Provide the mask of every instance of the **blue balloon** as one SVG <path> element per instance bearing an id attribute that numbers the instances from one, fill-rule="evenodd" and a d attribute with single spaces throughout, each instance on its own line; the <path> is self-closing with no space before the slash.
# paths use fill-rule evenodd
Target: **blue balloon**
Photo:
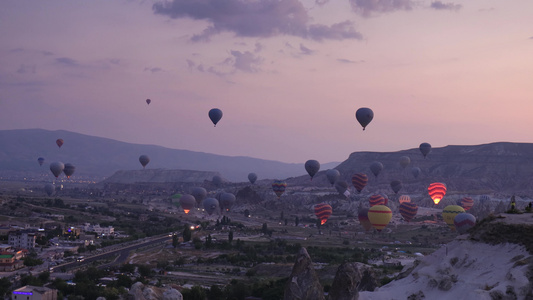
<path id="1" fill-rule="evenodd" d="M 356 115 L 356 118 L 363 128 L 364 131 L 366 127 L 370 122 L 371 122 L 374 116 L 373 111 L 369 108 L 359 108 L 356 112 L 355 117 Z"/>
<path id="2" fill-rule="evenodd" d="M 221 119 L 223 114 L 221 110 L 217 108 L 214 108 L 210 110 L 208 114 L 215 127 L 216 127 L 216 125 Z"/>

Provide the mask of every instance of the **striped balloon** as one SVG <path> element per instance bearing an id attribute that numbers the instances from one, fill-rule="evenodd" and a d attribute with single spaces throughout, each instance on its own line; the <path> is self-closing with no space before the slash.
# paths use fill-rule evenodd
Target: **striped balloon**
<path id="1" fill-rule="evenodd" d="M 457 201 L 457 204 L 465 209 L 465 211 L 467 211 L 472 208 L 473 204 L 474 206 L 474 201 L 472 198 L 468 197 L 463 197 L 463 198 Z"/>
<path id="2" fill-rule="evenodd" d="M 385 198 L 381 195 L 377 194 L 373 194 L 375 195 L 370 196 L 369 201 L 370 207 L 372 207 L 378 205 L 385 205 Z"/>
<path id="3" fill-rule="evenodd" d="M 358 212 L 358 219 L 360 223 L 366 231 L 369 231 L 372 227 L 372 225 L 368 217 L 368 208 L 360 208 Z"/>
<path id="4" fill-rule="evenodd" d="M 454 219 L 458 214 L 465 213 L 465 211 L 461 206 L 455 205 L 448 205 L 443 209 L 442 214 L 444 220 L 453 231 L 455 231 Z"/>
<path id="5" fill-rule="evenodd" d="M 272 184 L 272 188 L 275 193 L 279 199 L 284 192 L 285 192 L 287 184 L 285 181 L 281 180 L 275 180 Z"/>
<path id="6" fill-rule="evenodd" d="M 437 205 L 445 195 L 447 190 L 446 185 L 446 184 L 438 182 L 434 182 L 436 183 L 431 183 L 428 188 L 428 192 L 434 203 Z"/>
<path id="7" fill-rule="evenodd" d="M 357 173 L 352 176 L 352 183 L 358 192 L 361 192 L 364 188 L 366 185 L 368 181 L 368 177 L 366 174 L 362 173 Z"/>
<path id="8" fill-rule="evenodd" d="M 368 212 L 368 217 L 373 227 L 379 232 L 387 226 L 390 221 L 392 217 L 392 211 L 387 206 L 381 205 L 378 205 L 371 207 Z"/>
<path id="9" fill-rule="evenodd" d="M 314 206 L 315 216 L 316 214 L 317 218 L 321 221 L 321 224 L 324 224 L 332 213 L 332 207 L 329 205 L 325 203 L 321 203 Z"/>
<path id="10" fill-rule="evenodd" d="M 416 215 L 418 210 L 418 205 L 414 203 L 410 202 L 405 202 L 401 204 L 400 203 L 399 211 L 400 209 L 400 213 L 404 219 L 408 222 L 413 219 Z"/>
<path id="11" fill-rule="evenodd" d="M 469 213 L 460 213 L 455 216 L 454 220 L 454 224 L 456 228 L 457 232 L 461 233 L 461 234 L 465 233 L 471 228 L 475 226 L 476 222 L 476 217 Z"/>
<path id="12" fill-rule="evenodd" d="M 410 196 L 406 195 L 401 195 L 399 198 L 399 203 L 401 204 L 407 202 L 411 202 L 411 200 Z"/>

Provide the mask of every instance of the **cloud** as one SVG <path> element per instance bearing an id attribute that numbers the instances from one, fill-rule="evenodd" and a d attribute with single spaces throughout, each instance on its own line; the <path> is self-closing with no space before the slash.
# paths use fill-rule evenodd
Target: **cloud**
<path id="1" fill-rule="evenodd" d="M 17 69 L 17 73 L 22 74 L 35 74 L 36 72 L 36 65 L 27 65 L 21 64 L 18 70 Z"/>
<path id="2" fill-rule="evenodd" d="M 353 11 L 365 17 L 369 17 L 375 14 L 392 12 L 402 10 L 412 10 L 415 5 L 416 7 L 415 1 L 409 0 L 349 0 Z"/>
<path id="3" fill-rule="evenodd" d="M 162 71 L 162 69 L 158 67 L 146 67 L 145 66 L 144 71 L 148 71 L 152 73 L 154 73 Z"/>
<path id="4" fill-rule="evenodd" d="M 444 3 L 440 1 L 435 1 L 431 3 L 430 7 L 437 10 L 446 10 L 457 11 L 461 9 L 462 7 L 462 5 L 458 4 L 448 3 Z"/>
<path id="5" fill-rule="evenodd" d="M 256 56 L 251 52 L 247 51 L 243 52 L 232 50 L 230 55 L 234 56 L 226 61 L 229 62 L 233 62 L 233 65 L 236 69 L 247 72 L 257 72 L 258 70 L 257 66 L 263 62 L 262 57 Z"/>
<path id="6" fill-rule="evenodd" d="M 528 39 L 533 39 L 533 36 L 532 36 Z"/>
<path id="7" fill-rule="evenodd" d="M 70 58 L 64 57 L 59 57 L 61 58 L 56 58 L 55 61 L 58 64 L 71 67 L 76 67 L 80 66 L 79 63 L 74 60 Z"/>
<path id="8" fill-rule="evenodd" d="M 349 64 L 354 64 L 366 62 L 363 60 L 355 61 L 347 59 L 340 58 L 336 60 L 339 62 Z"/>
<path id="9" fill-rule="evenodd" d="M 321 40 L 328 39 L 355 39 L 360 38 L 360 34 L 353 29 L 351 22 L 338 23 L 331 26 L 319 24 L 310 24 L 310 18 L 305 7 L 299 0 L 269 0 L 253 1 L 231 0 L 204 0 L 200 1 L 182 0 L 157 2 L 153 6 L 153 11 L 157 14 L 166 15 L 173 19 L 188 18 L 207 21 L 211 24 L 200 33 L 192 36 L 191 41 L 209 41 L 211 36 L 225 32 L 232 32 L 239 37 L 270 37 L 282 35 L 296 36 L 307 39 Z"/>
<path id="10" fill-rule="evenodd" d="M 306 47 L 302 44 L 300 44 L 300 50 L 302 54 L 306 55 L 310 55 L 314 53 L 314 51 Z"/>

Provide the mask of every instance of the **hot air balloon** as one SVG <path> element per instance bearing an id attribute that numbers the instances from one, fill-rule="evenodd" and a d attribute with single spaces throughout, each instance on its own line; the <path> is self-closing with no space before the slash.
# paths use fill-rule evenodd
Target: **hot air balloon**
<path id="1" fill-rule="evenodd" d="M 324 224 L 325 224 L 327 220 L 332 213 L 332 207 L 329 205 L 325 203 L 321 203 L 314 206 L 314 208 L 315 214 L 320 221 L 322 226 Z"/>
<path id="2" fill-rule="evenodd" d="M 39 157 L 37 160 L 40 166 L 42 166 L 45 161 L 45 159 L 43 157 Z"/>
<path id="3" fill-rule="evenodd" d="M 205 198 L 203 202 L 203 206 L 206 212 L 210 215 L 214 212 L 219 208 L 219 202 L 217 199 L 213 198 Z"/>
<path id="4" fill-rule="evenodd" d="M 364 208 L 360 207 L 358 211 L 358 219 L 360 223 L 366 231 L 369 231 L 372 227 L 372 225 L 368 217 L 368 208 Z"/>
<path id="5" fill-rule="evenodd" d="M 418 167 L 413 167 L 411 170 L 412 175 L 416 178 L 420 175 L 421 171 L 422 170 Z"/>
<path id="6" fill-rule="evenodd" d="M 424 158 L 431 152 L 432 146 L 428 143 L 421 143 L 419 147 L 420 150 Z"/>
<path id="7" fill-rule="evenodd" d="M 46 193 L 48 196 L 52 196 L 54 194 L 55 190 L 55 189 L 54 185 L 50 184 L 51 183 L 47 183 L 46 185 L 45 183 L 44 189 Z"/>
<path id="8" fill-rule="evenodd" d="M 383 169 L 383 164 L 381 162 L 375 161 L 370 165 L 370 169 L 373 174 L 374 174 L 376 178 Z"/>
<path id="9" fill-rule="evenodd" d="M 307 160 L 305 164 L 305 169 L 308 173 L 310 175 L 311 179 L 312 180 L 315 174 L 319 171 L 320 167 L 320 163 L 316 160 Z"/>
<path id="10" fill-rule="evenodd" d="M 66 163 L 63 170 L 64 174 L 68 177 L 66 178 L 70 178 L 76 169 L 74 165 L 70 163 Z"/>
<path id="11" fill-rule="evenodd" d="M 449 226 L 452 231 L 455 231 L 454 219 L 458 214 L 465 213 L 465 211 L 461 206 L 455 205 L 449 205 L 444 208 L 442 212 L 442 216 L 447 225 Z"/>
<path id="12" fill-rule="evenodd" d="M 368 178 L 366 174 L 362 173 L 357 173 L 352 176 L 352 183 L 353 185 L 359 193 L 363 190 L 366 185 L 368 181 Z"/>
<path id="13" fill-rule="evenodd" d="M 348 184 L 346 181 L 342 180 L 337 180 L 334 185 L 334 186 L 338 193 L 347 197 L 349 197 L 350 193 L 348 190 Z"/>
<path id="14" fill-rule="evenodd" d="M 410 163 L 411 161 L 409 157 L 407 156 L 401 156 L 399 159 L 399 163 L 401 167 L 405 169 Z"/>
<path id="15" fill-rule="evenodd" d="M 56 178 L 62 173 L 65 167 L 63 163 L 61 162 L 52 162 L 50 165 L 50 169 L 53 174 Z"/>
<path id="16" fill-rule="evenodd" d="M 458 200 L 456 204 L 462 207 L 467 211 L 472 208 L 472 207 L 474 204 L 474 200 L 470 197 L 463 197 L 463 198 Z"/>
<path id="17" fill-rule="evenodd" d="M 392 217 L 392 211 L 387 206 L 381 205 L 377 205 L 370 208 L 369 209 L 368 213 L 368 217 L 373 227 L 379 232 L 387 226 L 390 221 Z"/>
<path id="18" fill-rule="evenodd" d="M 180 205 L 186 214 L 187 214 L 195 207 L 196 201 L 194 196 L 189 194 L 183 194 L 179 199 L 179 201 Z"/>
<path id="19" fill-rule="evenodd" d="M 413 219 L 416 215 L 418 210 L 418 205 L 414 203 L 410 202 L 405 202 L 401 204 L 400 203 L 399 211 L 403 218 L 408 222 Z"/>
<path id="20" fill-rule="evenodd" d="M 360 123 L 363 128 L 363 130 L 365 130 L 367 125 L 371 122 L 374 116 L 373 111 L 369 108 L 359 108 L 356 112 L 355 116 L 356 116 L 357 121 Z"/>
<path id="21" fill-rule="evenodd" d="M 220 195 L 220 200 L 219 198 L 220 205 L 223 210 L 230 211 L 230 210 L 235 203 L 236 202 L 236 198 L 234 194 L 225 192 Z"/>
<path id="22" fill-rule="evenodd" d="M 253 184 L 256 182 L 256 181 L 258 177 L 257 176 L 255 173 L 249 173 L 248 175 L 248 179 L 252 185 Z"/>
<path id="23" fill-rule="evenodd" d="M 402 182 L 398 180 L 392 180 L 390 184 L 392 189 L 395 193 L 396 195 L 402 188 Z"/>
<path id="24" fill-rule="evenodd" d="M 56 143 L 59 148 L 61 148 L 61 147 L 64 143 L 63 139 L 58 139 L 57 138 Z"/>
<path id="25" fill-rule="evenodd" d="M 205 188 L 201 187 L 192 187 L 190 191 L 191 195 L 194 197 L 198 205 L 200 205 L 202 202 L 207 196 L 207 192 Z"/>
<path id="26" fill-rule="evenodd" d="M 281 180 L 275 180 L 272 184 L 272 188 L 275 193 L 279 199 L 284 192 L 285 192 L 287 185 L 287 184 L 285 181 Z"/>
<path id="27" fill-rule="evenodd" d="M 337 180 L 338 180 L 340 176 L 340 172 L 338 170 L 334 169 L 330 169 L 326 171 L 326 175 L 327 179 L 330 183 L 330 184 L 334 185 Z"/>
<path id="28" fill-rule="evenodd" d="M 139 161 L 143 167 L 143 169 L 144 169 L 146 165 L 150 162 L 150 158 L 146 155 L 142 155 L 139 157 Z"/>
<path id="29" fill-rule="evenodd" d="M 454 225 L 458 233 L 463 234 L 467 232 L 468 230 L 476 225 L 476 217 L 469 213 L 460 213 L 455 216 L 454 221 Z"/>
<path id="30" fill-rule="evenodd" d="M 221 120 L 223 114 L 221 110 L 217 108 L 214 108 L 210 110 L 208 114 L 210 119 L 213 123 L 216 128 L 216 124 Z"/>
<path id="31" fill-rule="evenodd" d="M 385 199 L 382 195 L 376 194 L 373 195 L 369 197 L 369 201 L 370 207 L 372 207 L 378 205 L 385 205 Z"/>
<path id="32" fill-rule="evenodd" d="M 146 102 L 148 106 L 151 102 L 151 100 L 150 99 L 146 99 Z"/>
<path id="33" fill-rule="evenodd" d="M 428 188 L 428 191 L 429 195 L 432 199 L 436 206 L 437 205 L 445 195 L 447 190 L 446 185 L 446 184 L 438 182 L 434 182 L 436 183 L 431 183 Z"/>
<path id="34" fill-rule="evenodd" d="M 221 185 L 223 181 L 223 180 L 220 176 L 216 175 L 214 177 L 213 175 L 212 181 L 213 185 L 217 186 L 217 187 Z"/>
<path id="35" fill-rule="evenodd" d="M 410 196 L 406 195 L 401 195 L 399 198 L 399 203 L 401 204 L 405 202 L 411 202 L 411 200 Z"/>

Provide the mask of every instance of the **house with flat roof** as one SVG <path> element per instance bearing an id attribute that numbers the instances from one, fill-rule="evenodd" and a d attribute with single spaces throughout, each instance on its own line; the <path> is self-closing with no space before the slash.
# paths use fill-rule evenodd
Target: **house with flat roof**
<path id="1" fill-rule="evenodd" d="M 57 290 L 45 287 L 30 286 L 28 285 L 15 290 L 12 293 L 11 299 L 16 300 L 57 300 Z"/>

